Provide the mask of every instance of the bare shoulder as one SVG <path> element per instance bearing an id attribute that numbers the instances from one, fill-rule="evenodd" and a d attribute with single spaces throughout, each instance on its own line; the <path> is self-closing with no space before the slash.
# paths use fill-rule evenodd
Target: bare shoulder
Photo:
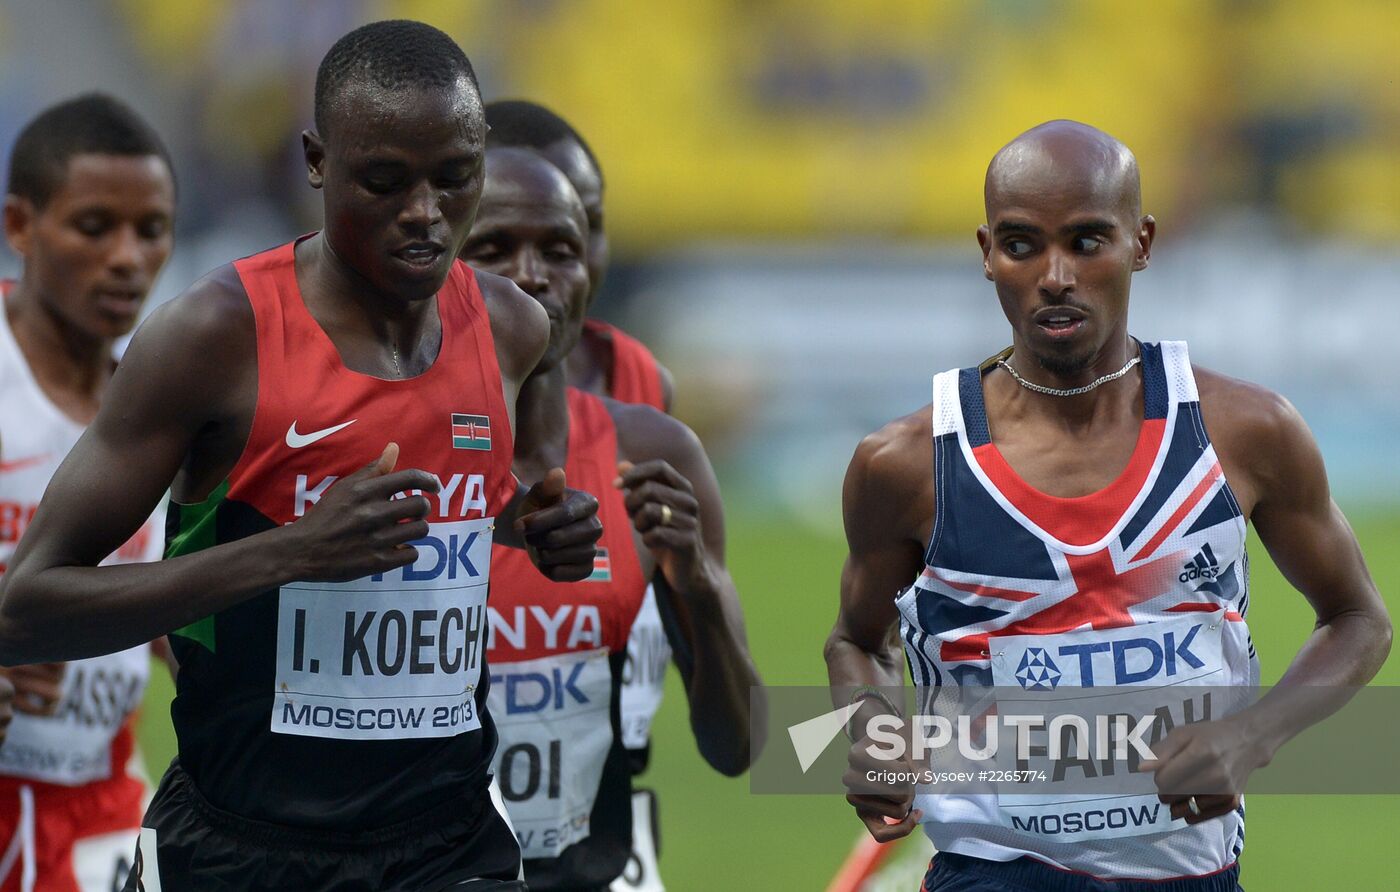
<path id="1" fill-rule="evenodd" d="M 472 268 L 487 308 L 498 358 L 503 371 L 517 381 L 524 379 L 535 366 L 548 344 L 550 329 L 549 319 L 543 307 L 508 278 Z"/>
<path id="2" fill-rule="evenodd" d="M 159 365 L 178 375 L 206 369 L 219 371 L 218 378 L 227 380 L 230 367 L 256 362 L 256 328 L 253 310 L 237 270 L 230 264 L 218 268 L 195 283 L 179 296 L 157 308 L 136 332 L 118 368 L 149 364 Z"/>
<path id="3" fill-rule="evenodd" d="M 930 405 L 918 411 L 894 420 L 861 440 L 848 467 L 843 490 L 843 509 L 848 537 L 853 548 L 862 542 L 875 542 L 888 537 L 918 541 L 926 539 L 931 529 L 934 510 L 933 474 L 932 409 Z"/>
<path id="4" fill-rule="evenodd" d="M 1204 423 L 1247 518 L 1252 515 L 1254 506 L 1289 489 L 1301 493 L 1317 486 L 1326 491 L 1326 474 L 1316 443 L 1302 416 L 1285 397 L 1265 387 L 1193 365 Z"/>
<path id="5" fill-rule="evenodd" d="M 211 455 L 221 447 L 235 459 L 245 440 L 257 400 L 257 343 L 254 313 L 236 269 L 226 265 L 205 276 L 178 297 L 156 309 L 139 328 L 117 366 L 93 425 L 94 435 L 114 449 L 148 457 L 167 447 L 171 456 L 185 456 L 198 440 Z"/>
<path id="6" fill-rule="evenodd" d="M 657 361 L 656 366 L 662 389 L 662 402 L 668 414 L 674 406 L 675 386 L 674 376 L 666 366 Z"/>
<path id="7" fill-rule="evenodd" d="M 542 307 L 509 278 L 473 268 L 472 269 L 495 327 L 498 323 L 496 318 L 500 316 L 502 322 L 508 321 L 519 322 L 534 318 L 542 318 L 547 329 L 548 320 Z"/>
<path id="8" fill-rule="evenodd" d="M 932 479 L 932 406 L 928 405 L 916 412 L 895 419 L 862 439 L 850 463 L 847 480 L 849 486 L 855 482 L 887 493 L 894 488 L 903 488 L 917 480 Z"/>
<path id="9" fill-rule="evenodd" d="M 602 399 L 614 422 L 622 454 L 633 462 L 661 459 L 680 469 L 685 465 L 691 465 L 705 457 L 703 445 L 696 434 L 683 422 L 648 405 L 626 403 L 606 397 Z"/>
<path id="10" fill-rule="evenodd" d="M 1197 366 L 1193 366 L 1203 416 L 1208 430 L 1218 445 L 1226 447 L 1248 444 L 1256 451 L 1260 446 L 1280 445 L 1291 437 L 1306 432 L 1306 427 L 1299 413 L 1285 397 L 1260 385 Z"/>

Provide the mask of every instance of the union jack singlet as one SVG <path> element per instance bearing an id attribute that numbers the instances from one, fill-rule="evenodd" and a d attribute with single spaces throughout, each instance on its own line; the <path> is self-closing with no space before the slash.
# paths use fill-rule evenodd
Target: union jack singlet
<path id="1" fill-rule="evenodd" d="M 1185 343 L 1141 344 L 1144 418 L 1132 457 L 1119 477 L 1098 493 L 1072 498 L 1051 497 L 1027 485 L 1006 462 L 991 439 L 978 367 L 937 374 L 933 386 L 935 517 L 923 572 L 897 599 L 903 641 L 913 684 L 924 689 L 987 687 L 1046 690 L 1059 686 L 1152 685 L 1244 686 L 1258 684 L 1258 663 L 1245 620 L 1249 601 L 1245 522 L 1205 428 Z M 1106 878 L 1161 879 L 1209 874 L 1235 862 L 1244 846 L 1244 809 L 1189 827 L 1152 796 L 1119 797 L 1117 803 L 1080 797 L 1036 797 L 938 794 L 920 786 L 916 791 L 926 832 L 937 849 L 1001 862 L 1028 855 L 1053 865 Z M 1134 664 L 1121 657 L 1128 646 L 1160 651 L 1162 644 L 1185 657 Z"/>

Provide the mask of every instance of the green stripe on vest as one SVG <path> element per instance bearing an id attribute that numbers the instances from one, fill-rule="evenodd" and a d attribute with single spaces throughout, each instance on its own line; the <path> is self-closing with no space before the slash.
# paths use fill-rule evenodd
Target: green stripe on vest
<path id="1" fill-rule="evenodd" d="M 179 514 L 179 531 L 167 543 L 164 555 L 167 559 L 196 552 L 217 545 L 216 530 L 217 509 L 223 502 L 229 490 L 229 481 L 225 479 L 201 502 L 190 505 L 171 505 Z M 212 653 L 215 649 L 215 617 L 210 615 L 171 633 L 199 642 Z"/>

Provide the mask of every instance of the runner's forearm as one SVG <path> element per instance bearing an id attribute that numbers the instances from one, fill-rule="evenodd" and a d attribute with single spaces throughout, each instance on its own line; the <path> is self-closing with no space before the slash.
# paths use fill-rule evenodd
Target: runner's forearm
<path id="1" fill-rule="evenodd" d="M 864 687 L 880 688 L 895 703 L 900 702 L 893 690 L 903 686 L 903 666 L 899 649 L 892 632 L 878 649 L 871 650 L 841 633 L 840 621 L 829 638 L 824 651 L 833 706 L 846 707 L 858 690 Z M 871 720 L 891 712 L 883 700 L 873 696 L 862 697 L 861 706 L 848 722 L 848 727 L 865 728 Z"/>
<path id="2" fill-rule="evenodd" d="M 13 664 L 80 659 L 126 649 L 151 640 L 301 577 L 299 550 L 292 526 L 285 526 L 175 558 L 152 563 L 94 567 L 60 566 L 33 568 L 24 563 L 13 568 L 0 585 L 0 663 Z"/>
<path id="3" fill-rule="evenodd" d="M 897 638 L 897 629 L 892 626 L 888 635 L 876 646 L 854 640 L 843 632 L 840 620 L 828 639 L 823 653 L 828 669 L 828 680 L 833 692 L 833 704 L 840 706 L 847 705 L 850 689 L 866 686 L 901 688 L 904 679 L 902 657 Z"/>
<path id="4" fill-rule="evenodd" d="M 1391 624 L 1387 616 L 1358 611 L 1332 617 L 1315 628 L 1274 688 L 1240 716 L 1253 728 L 1253 735 L 1270 758 L 1279 748 L 1308 727 L 1321 721 L 1343 707 L 1359 688 L 1371 680 L 1379 670 L 1390 650 L 1392 638 Z"/>
<path id="5" fill-rule="evenodd" d="M 737 593 L 727 573 L 720 569 L 711 574 L 711 582 L 684 594 L 673 591 L 659 573 L 656 580 L 657 598 L 672 644 L 687 692 L 692 729 L 703 757 L 713 768 L 731 777 L 743 773 L 761 748 L 766 728 L 751 723 L 750 704 L 751 689 L 757 689 L 755 705 L 760 718 L 766 714 L 766 700 L 761 689 L 761 678 L 747 649 Z"/>

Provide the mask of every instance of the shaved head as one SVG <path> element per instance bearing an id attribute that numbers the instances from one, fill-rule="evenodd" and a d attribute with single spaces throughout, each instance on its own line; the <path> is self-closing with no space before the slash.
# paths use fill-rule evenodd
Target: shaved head
<path id="1" fill-rule="evenodd" d="M 1156 220 L 1142 214 L 1138 164 L 1131 151 L 1115 137 L 1079 122 L 1059 120 L 1042 124 L 1018 136 L 996 153 L 987 170 L 984 195 L 988 222 L 977 229 L 986 277 L 995 284 L 1001 306 L 1013 328 L 1013 345 L 1024 375 L 1034 361 L 1059 386 L 1078 384 L 1121 366 L 1127 357 L 1127 308 L 1132 275 L 1148 267 Z"/>
<path id="2" fill-rule="evenodd" d="M 568 207 L 571 216 L 576 208 L 579 216 L 583 214 L 581 201 L 569 180 L 560 170 L 540 155 L 530 150 L 512 147 L 502 148 L 492 147 L 486 153 L 486 178 L 485 193 L 497 199 L 523 192 Z"/>
<path id="3" fill-rule="evenodd" d="M 993 217 L 996 209 L 1037 203 L 1041 199 L 1052 196 L 1074 200 L 1083 205 L 1116 208 L 1134 221 L 1141 215 L 1141 195 L 1138 165 L 1133 153 L 1120 141 L 1098 129 L 1075 121 L 1057 120 L 1044 123 L 1018 136 L 996 153 L 987 170 L 984 197 L 988 219 Z"/>

